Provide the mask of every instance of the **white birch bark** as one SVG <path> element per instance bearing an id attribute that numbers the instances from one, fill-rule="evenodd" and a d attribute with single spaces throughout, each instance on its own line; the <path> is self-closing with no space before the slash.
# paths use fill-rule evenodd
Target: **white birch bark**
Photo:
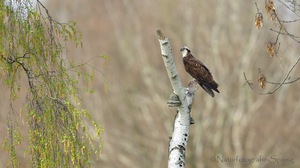
<path id="1" fill-rule="evenodd" d="M 169 153 L 168 168 L 183 168 L 185 165 L 185 156 L 187 145 L 189 135 L 190 121 L 190 113 L 192 102 L 193 102 L 194 94 L 197 89 L 197 84 L 193 81 L 191 81 L 188 88 L 183 87 L 176 68 L 173 58 L 172 51 L 170 43 L 168 39 L 164 37 L 160 30 L 157 30 L 157 33 L 161 49 L 162 56 L 167 72 L 169 78 L 175 94 L 178 96 L 180 103 L 178 104 L 178 108 L 174 123 L 174 128 L 173 132 L 172 137 L 169 143 Z"/>

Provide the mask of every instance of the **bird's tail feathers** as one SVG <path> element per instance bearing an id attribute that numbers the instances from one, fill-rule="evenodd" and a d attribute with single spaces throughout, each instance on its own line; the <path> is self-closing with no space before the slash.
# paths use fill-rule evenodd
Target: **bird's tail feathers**
<path id="1" fill-rule="evenodd" d="M 210 85 L 212 86 L 210 88 L 219 93 L 220 93 L 218 89 L 218 85 L 214 80 Z"/>
<path id="2" fill-rule="evenodd" d="M 200 85 L 210 96 L 214 97 L 214 93 L 210 87 L 203 84 L 200 84 Z M 215 89 L 214 88 L 214 90 L 215 90 Z"/>

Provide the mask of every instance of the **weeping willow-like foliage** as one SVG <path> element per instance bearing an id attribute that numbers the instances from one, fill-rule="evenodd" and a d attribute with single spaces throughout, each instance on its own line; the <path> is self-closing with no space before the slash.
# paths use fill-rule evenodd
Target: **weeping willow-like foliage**
<path id="1" fill-rule="evenodd" d="M 102 129 L 96 122 L 92 120 L 89 112 L 81 107 L 79 94 L 78 79 L 71 75 L 70 72 L 75 72 L 80 76 L 89 81 L 93 80 L 93 75 L 82 72 L 78 66 L 72 65 L 67 58 L 63 57 L 64 47 L 65 41 L 72 41 L 77 45 L 81 45 L 80 36 L 75 28 L 75 23 L 60 23 L 52 19 L 48 11 L 39 1 L 33 6 L 29 0 L 18 1 L 6 0 L 0 0 L 0 77 L 10 89 L 11 94 L 10 99 L 11 103 L 16 100 L 21 89 L 27 89 L 26 105 L 19 111 L 26 115 L 26 122 L 22 123 L 15 119 L 16 112 L 12 106 L 8 115 L 7 128 L 7 136 L 3 146 L 10 158 L 9 167 L 20 167 L 16 152 L 16 148 L 24 139 L 24 134 L 27 134 L 29 144 L 25 153 L 29 160 L 30 167 L 90 167 L 90 157 L 92 154 L 99 155 L 99 151 L 101 147 L 101 141 L 100 136 Z M 23 124 L 27 124 L 28 132 L 20 132 L 20 128 Z M 25 75 L 26 83 L 20 81 Z"/>

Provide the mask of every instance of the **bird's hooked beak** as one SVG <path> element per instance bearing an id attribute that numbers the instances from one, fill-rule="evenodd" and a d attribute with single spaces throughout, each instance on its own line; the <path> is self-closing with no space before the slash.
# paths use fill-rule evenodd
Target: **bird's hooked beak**
<path id="1" fill-rule="evenodd" d="M 185 48 L 181 48 L 180 50 L 181 52 L 185 50 Z"/>

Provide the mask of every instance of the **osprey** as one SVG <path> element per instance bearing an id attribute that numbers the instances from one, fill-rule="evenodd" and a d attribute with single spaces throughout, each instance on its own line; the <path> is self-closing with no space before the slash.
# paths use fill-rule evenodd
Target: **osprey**
<path id="1" fill-rule="evenodd" d="M 187 47 L 185 46 L 179 50 L 181 51 L 183 57 L 183 61 L 185 69 L 198 83 L 210 96 L 214 97 L 214 93 L 213 90 L 216 92 L 220 93 L 218 89 L 218 85 L 214 80 L 209 70 L 201 61 L 197 59 L 192 55 L 190 49 Z"/>

